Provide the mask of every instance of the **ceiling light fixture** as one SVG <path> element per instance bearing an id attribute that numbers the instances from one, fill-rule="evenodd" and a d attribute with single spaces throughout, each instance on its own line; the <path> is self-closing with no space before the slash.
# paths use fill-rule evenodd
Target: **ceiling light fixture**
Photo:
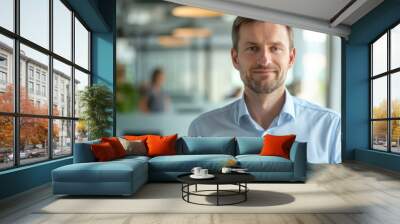
<path id="1" fill-rule="evenodd" d="M 221 16 L 224 14 L 219 12 L 203 9 L 194 7 L 186 6 L 178 6 L 173 9 L 172 12 L 173 15 L 179 17 L 184 17 L 199 18 L 216 17 Z"/>
<path id="2" fill-rule="evenodd" d="M 158 39 L 159 44 L 164 47 L 180 47 L 188 45 L 190 42 L 189 40 L 184 38 L 171 36 L 159 36 Z"/>
<path id="3" fill-rule="evenodd" d="M 173 36 L 177 37 L 188 38 L 205 38 L 210 36 L 211 35 L 211 31 L 209 29 L 205 28 L 175 28 L 173 32 Z"/>

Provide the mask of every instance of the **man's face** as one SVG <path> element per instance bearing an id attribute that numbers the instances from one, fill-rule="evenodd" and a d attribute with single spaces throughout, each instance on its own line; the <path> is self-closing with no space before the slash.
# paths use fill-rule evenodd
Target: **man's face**
<path id="1" fill-rule="evenodd" d="M 235 68 L 240 72 L 241 78 L 246 87 L 259 94 L 271 93 L 284 85 L 287 71 L 292 67 L 295 57 L 295 49 L 290 49 L 289 38 L 288 32 L 285 26 L 266 22 L 251 22 L 253 23 L 242 24 L 239 31 L 238 50 L 232 48 L 231 53 L 233 63 Z"/>

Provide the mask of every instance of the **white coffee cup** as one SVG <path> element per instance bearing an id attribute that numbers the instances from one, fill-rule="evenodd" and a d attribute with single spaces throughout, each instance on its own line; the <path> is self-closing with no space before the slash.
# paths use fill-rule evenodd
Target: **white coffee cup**
<path id="1" fill-rule="evenodd" d="M 191 172 L 195 175 L 197 175 L 198 176 L 202 174 L 200 173 L 202 169 L 202 167 L 194 167 L 195 168 L 192 168 Z"/>
<path id="2" fill-rule="evenodd" d="M 222 167 L 222 168 L 221 172 L 224 173 L 229 173 L 233 170 L 231 168 L 227 167 Z"/>
<path id="3" fill-rule="evenodd" d="M 208 169 L 201 169 L 200 172 L 200 176 L 207 176 L 208 174 Z"/>

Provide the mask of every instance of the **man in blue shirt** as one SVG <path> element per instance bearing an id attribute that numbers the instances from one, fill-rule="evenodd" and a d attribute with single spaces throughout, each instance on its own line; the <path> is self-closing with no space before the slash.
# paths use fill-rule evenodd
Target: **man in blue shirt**
<path id="1" fill-rule="evenodd" d="M 293 45 L 293 32 L 291 27 L 277 24 L 240 17 L 237 17 L 233 23 L 232 36 L 233 47 L 231 51 L 232 63 L 239 72 L 245 87 L 243 97 L 224 107 L 202 114 L 192 122 L 189 128 L 189 136 L 262 136 L 266 134 L 279 135 L 296 134 L 296 141 L 307 142 L 307 158 L 309 163 L 341 163 L 341 122 L 340 115 L 333 111 L 292 96 L 286 89 L 284 84 L 286 79 L 287 72 L 293 65 L 295 61 L 296 51 Z"/>

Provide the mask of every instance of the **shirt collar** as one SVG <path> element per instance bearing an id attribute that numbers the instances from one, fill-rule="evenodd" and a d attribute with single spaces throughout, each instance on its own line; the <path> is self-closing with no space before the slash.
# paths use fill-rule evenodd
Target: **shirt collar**
<path id="1" fill-rule="evenodd" d="M 294 106 L 293 97 L 286 88 L 285 91 L 285 102 L 279 115 L 278 114 L 279 117 L 284 114 L 286 114 L 295 119 L 295 111 Z M 237 111 L 236 122 L 239 125 L 242 117 L 246 116 L 250 117 L 249 111 L 248 111 L 246 103 L 244 99 L 244 93 L 240 99 L 239 99 Z"/>

